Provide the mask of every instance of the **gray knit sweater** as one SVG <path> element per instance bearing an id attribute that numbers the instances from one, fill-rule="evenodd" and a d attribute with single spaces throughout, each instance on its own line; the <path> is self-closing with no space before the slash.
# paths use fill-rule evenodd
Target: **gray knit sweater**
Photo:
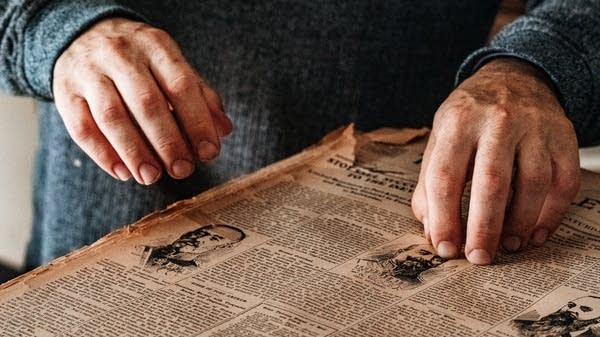
<path id="1" fill-rule="evenodd" d="M 488 47 L 482 48 L 500 1 L 465 0 L 461 1 L 431 0 L 334 0 L 312 1 L 291 0 L 121 1 L 99 0 L 0 0 L 0 87 L 8 92 L 32 96 L 48 102 L 40 105 L 41 131 L 35 185 L 35 219 L 28 259 L 31 266 L 44 262 L 94 240 L 109 231 L 176 200 L 193 195 L 209 187 L 287 156 L 314 142 L 326 132 L 342 124 L 354 122 L 363 130 L 382 126 L 417 127 L 430 125 L 434 111 L 458 81 L 470 75 L 475 64 L 487 55 L 497 53 L 511 54 L 538 65 L 554 81 L 567 114 L 575 125 L 581 145 L 600 141 L 600 0 L 565 0 L 529 1 L 528 15 L 506 27 Z M 188 59 L 222 95 L 236 128 L 234 134 L 224 141 L 221 157 L 209 164 L 201 166 L 191 178 L 176 182 L 166 177 L 154 186 L 146 187 L 116 181 L 96 167 L 71 141 L 52 103 L 51 75 L 55 60 L 74 38 L 94 22 L 114 15 L 145 21 L 168 31 L 179 43 Z"/>

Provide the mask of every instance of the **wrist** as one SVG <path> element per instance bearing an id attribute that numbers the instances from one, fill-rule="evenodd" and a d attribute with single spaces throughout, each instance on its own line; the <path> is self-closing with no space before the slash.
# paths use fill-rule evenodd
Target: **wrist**
<path id="1" fill-rule="evenodd" d="M 528 82 L 534 85 L 541 85 L 545 87 L 553 93 L 555 97 L 558 97 L 558 90 L 555 84 L 544 70 L 530 62 L 517 57 L 507 56 L 503 56 L 501 57 L 493 58 L 481 66 L 474 74 L 485 73 L 504 74 L 508 79 L 513 80 Z"/>
<path id="2" fill-rule="evenodd" d="M 116 16 L 136 18 L 142 20 L 141 16 L 129 9 L 121 6 L 111 1 L 104 1 L 96 0 L 80 2 L 75 2 L 67 0 L 50 1 L 30 20 L 24 33 L 24 47 L 21 52 L 25 54 L 19 56 L 23 61 L 24 74 L 30 87 L 31 95 L 48 100 L 53 99 L 52 84 L 53 69 L 56 61 L 66 48 L 84 31 L 96 22 L 108 17 Z"/>

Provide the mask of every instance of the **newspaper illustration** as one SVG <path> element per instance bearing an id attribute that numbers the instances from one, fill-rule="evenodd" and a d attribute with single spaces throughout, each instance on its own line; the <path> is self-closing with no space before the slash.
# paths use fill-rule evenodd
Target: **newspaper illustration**
<path id="1" fill-rule="evenodd" d="M 144 267 L 158 271 L 181 273 L 188 269 L 194 269 L 208 262 L 211 255 L 219 254 L 221 250 L 228 249 L 245 238 L 245 233 L 241 229 L 231 226 L 223 224 L 207 225 L 184 234 L 176 240 L 169 244 L 155 247 L 149 246 L 144 247 L 142 258 L 142 264 Z"/>
<path id="2" fill-rule="evenodd" d="M 513 324 L 522 336 L 572 336 L 575 334 L 578 336 L 600 336 L 600 297 L 587 295 L 569 301 L 555 311 L 544 316 L 540 317 L 535 310 L 519 316 L 513 320 Z M 530 317 L 536 313 L 537 317 Z"/>
<path id="3" fill-rule="evenodd" d="M 453 269 L 452 267 L 446 268 L 445 263 L 449 261 L 442 258 L 435 254 L 432 248 L 429 244 L 412 244 L 406 247 L 395 245 L 389 246 L 360 258 L 356 262 L 356 264 L 352 270 L 352 274 L 357 277 L 363 279 L 390 289 L 411 289 L 427 283 L 429 279 L 434 279 L 438 275 L 449 273 Z"/>
<path id="4" fill-rule="evenodd" d="M 362 134 L 347 126 L 328 134 L 321 142 L 292 157 L 181 202 L 112 233 L 92 244 L 0 286 L 0 336 L 84 337 L 109 336 L 149 337 L 154 336 L 333 336 L 475 336 L 496 337 L 519 336 L 600 336 L 600 175 L 582 171 L 582 187 L 557 232 L 541 247 L 530 247 L 514 255 L 500 251 L 493 266 L 474 266 L 464 259 L 442 260 L 422 236 L 422 226 L 413 216 L 410 205 L 428 130 L 384 129 Z"/>

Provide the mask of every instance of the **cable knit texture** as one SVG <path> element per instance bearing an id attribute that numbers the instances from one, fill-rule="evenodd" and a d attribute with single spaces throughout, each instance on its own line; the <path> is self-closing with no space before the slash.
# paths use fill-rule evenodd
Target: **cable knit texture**
<path id="1" fill-rule="evenodd" d="M 4 90 L 51 100 L 52 68 L 57 57 L 79 33 L 101 18 L 122 16 L 145 21 L 169 32 L 180 45 L 186 57 L 221 94 L 235 126 L 234 134 L 223 141 L 222 156 L 209 164 L 200 166 L 191 178 L 179 181 L 164 178 L 150 188 L 116 181 L 96 167 L 69 138 L 53 104 L 49 102 L 40 105 L 40 138 L 35 185 L 35 220 L 28 258 L 30 266 L 45 262 L 92 241 L 112 230 L 179 199 L 191 196 L 217 184 L 288 156 L 317 141 L 322 135 L 340 125 L 354 121 L 359 128 L 367 130 L 383 126 L 418 127 L 430 125 L 436 108 L 454 87 L 456 71 L 470 53 L 483 46 L 497 10 L 499 1 L 468 0 L 464 1 L 425 0 L 420 1 L 348 0 L 302 1 L 298 0 L 112 1 L 95 0 L 73 1 L 0 0 L 0 84 Z M 599 140 L 588 135 L 598 134 L 598 72 L 597 55 L 598 48 L 597 2 L 577 0 L 564 1 L 549 0 L 531 2 L 529 15 L 504 30 L 493 42 L 494 50 L 524 58 L 546 70 L 561 92 L 562 101 L 581 134 L 591 141 Z M 458 81 L 468 76 L 479 59 L 488 52 L 485 48 L 472 54 L 459 72 Z"/>

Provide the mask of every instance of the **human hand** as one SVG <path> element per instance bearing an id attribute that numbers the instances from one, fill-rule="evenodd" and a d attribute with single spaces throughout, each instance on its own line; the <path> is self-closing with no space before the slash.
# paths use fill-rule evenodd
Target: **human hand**
<path id="1" fill-rule="evenodd" d="M 102 169 L 117 179 L 128 180 L 132 175 L 139 184 L 150 185 L 160 178 L 163 168 L 174 178 L 185 178 L 194 171 L 196 159 L 206 161 L 216 157 L 220 150 L 220 138 L 232 132 L 232 122 L 226 117 L 220 97 L 195 71 L 186 61 L 175 41 L 165 32 L 142 23 L 120 18 L 110 18 L 97 23 L 77 38 L 59 57 L 54 67 L 53 90 L 57 108 L 71 137 Z"/>
<path id="2" fill-rule="evenodd" d="M 476 264 L 490 264 L 500 242 L 507 251 L 517 251 L 528 244 L 541 245 L 558 226 L 579 188 L 579 163 L 577 139 L 572 125 L 565 115 L 552 89 L 542 73 L 532 65 L 516 59 L 503 58 L 492 60 L 456 88 L 436 112 L 430 137 L 424 154 L 419 180 L 412 199 L 413 212 L 424 225 L 424 232 L 440 256 L 447 258 L 456 257 L 466 234 L 465 255 L 470 262 Z M 461 223 L 461 198 L 466 183 L 470 178 L 472 183 L 466 232 Z"/>

